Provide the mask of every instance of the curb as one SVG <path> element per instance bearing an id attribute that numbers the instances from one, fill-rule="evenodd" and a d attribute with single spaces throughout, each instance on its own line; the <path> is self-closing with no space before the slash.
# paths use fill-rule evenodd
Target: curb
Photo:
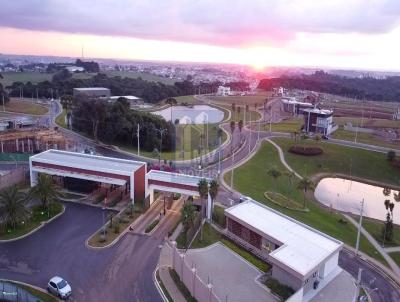
<path id="1" fill-rule="evenodd" d="M 156 287 L 156 288 L 164 302 L 169 302 L 169 301 L 162 288 L 157 279 L 156 275 L 159 270 L 160 267 L 157 264 L 157 266 L 153 272 L 153 281 Z M 166 265 L 165 267 L 167 267 Z M 161 280 L 161 277 L 160 278 Z"/>
<path id="2" fill-rule="evenodd" d="M 40 225 L 36 228 L 32 230 L 28 233 L 20 236 L 16 238 L 8 239 L 4 240 L 0 240 L 0 243 L 4 243 L 16 241 L 24 238 L 29 236 L 38 231 L 43 227 L 57 218 L 63 214 L 64 214 L 65 210 L 65 206 L 63 205 L 62 204 L 63 208 L 62 211 L 53 217 L 46 221 L 40 223 Z"/>
<path id="3" fill-rule="evenodd" d="M 57 297 L 50 294 L 45 290 L 43 288 L 19 281 L 8 279 L 0 279 L 0 281 L 5 282 L 12 283 L 20 285 L 23 285 L 29 287 L 46 294 L 52 297 L 57 301 L 61 302 L 63 300 L 61 300 Z"/>
<path id="4" fill-rule="evenodd" d="M 135 221 L 134 221 L 125 228 L 113 241 L 108 244 L 104 246 L 91 246 L 89 243 L 90 238 L 91 238 L 97 234 L 98 232 L 102 230 L 104 225 L 103 225 L 93 233 L 90 237 L 85 240 L 85 246 L 89 249 L 95 250 L 99 250 L 109 248 L 115 245 L 125 234 L 129 232 L 129 228 L 137 222 L 144 214 L 143 213 L 138 217 L 137 217 Z M 120 215 L 125 209 L 123 209 L 116 215 Z"/>

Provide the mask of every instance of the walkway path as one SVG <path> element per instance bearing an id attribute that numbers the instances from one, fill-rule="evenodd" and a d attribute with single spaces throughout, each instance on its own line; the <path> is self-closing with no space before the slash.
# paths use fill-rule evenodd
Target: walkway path
<path id="1" fill-rule="evenodd" d="M 400 246 L 397 246 L 393 247 L 389 247 L 383 249 L 388 253 L 396 252 L 400 252 Z"/>
<path id="2" fill-rule="evenodd" d="M 362 227 L 361 228 L 361 232 L 367 239 L 376 249 L 382 256 L 387 262 L 396 275 L 400 277 L 400 269 L 399 267 L 388 254 L 386 250 L 380 246 L 378 242 Z M 266 141 L 270 142 L 278 151 L 280 159 L 283 165 L 289 170 L 295 173 L 296 176 L 300 179 L 304 178 L 303 177 L 294 171 L 285 160 L 283 152 L 281 148 L 274 142 L 269 139 L 266 139 Z M 348 219 L 357 229 L 358 225 L 358 224 L 353 218 L 348 215 L 344 213 L 341 214 Z M 400 247 L 398 247 L 398 251 L 400 251 Z"/>
<path id="3" fill-rule="evenodd" d="M 168 267 L 160 267 L 159 270 L 160 278 L 168 292 L 174 302 L 185 302 L 187 301 L 177 287 L 173 279 L 171 278 Z"/>
<path id="4" fill-rule="evenodd" d="M 383 257 L 387 262 L 391 268 L 396 274 L 396 275 L 400 277 L 400 269 L 398 266 L 385 250 L 385 249 L 381 247 L 379 243 L 362 227 L 361 228 L 361 232 L 367 239 L 376 249 Z M 358 226 L 358 222 L 356 221 L 350 216 L 348 214 L 342 213 L 343 216 L 348 220 L 357 228 Z"/>

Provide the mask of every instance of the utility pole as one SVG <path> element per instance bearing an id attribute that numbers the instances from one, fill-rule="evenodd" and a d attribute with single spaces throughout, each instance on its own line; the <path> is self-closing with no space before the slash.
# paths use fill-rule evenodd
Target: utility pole
<path id="1" fill-rule="evenodd" d="M 231 173 L 231 187 L 233 190 L 233 180 L 234 174 L 234 170 L 232 167 Z M 232 165 L 233 167 L 234 161 L 234 153 L 235 155 L 234 150 L 233 148 L 232 159 Z"/>
<path id="2" fill-rule="evenodd" d="M 356 246 L 356 254 L 358 254 L 359 250 L 359 246 L 360 236 L 362 224 L 363 209 L 364 205 L 364 198 L 361 202 L 360 217 L 359 221 L 357 237 Z"/>
<path id="3" fill-rule="evenodd" d="M 162 138 L 164 134 L 167 130 L 168 129 L 156 129 L 156 131 L 160 133 L 160 143 L 159 158 L 159 165 L 161 165 L 162 148 Z"/>
<path id="4" fill-rule="evenodd" d="M 219 145 L 218 160 L 218 175 L 220 175 L 221 171 L 221 144 L 222 136 L 219 136 Z"/>
<path id="5" fill-rule="evenodd" d="M 137 127 L 137 155 L 140 156 L 140 126 L 138 122 Z"/>
<path id="6" fill-rule="evenodd" d="M 258 125 L 258 136 L 257 141 L 261 140 L 260 139 L 260 128 L 261 120 L 260 118 Z"/>
<path id="7" fill-rule="evenodd" d="M 2 98 L 3 112 L 5 112 L 5 98 L 3 93 Z"/>

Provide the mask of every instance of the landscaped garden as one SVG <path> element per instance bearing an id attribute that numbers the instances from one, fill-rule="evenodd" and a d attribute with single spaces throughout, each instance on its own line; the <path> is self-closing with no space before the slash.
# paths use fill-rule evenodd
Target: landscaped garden
<path id="1" fill-rule="evenodd" d="M 14 239 L 25 235 L 38 228 L 45 222 L 62 212 L 64 207 L 59 201 L 61 194 L 53 183 L 50 176 L 39 174 L 37 185 L 28 191 L 19 189 L 17 186 L 12 186 L 0 192 L 0 240 L 5 240 Z M 32 202 L 36 200 L 39 202 Z"/>
<path id="2" fill-rule="evenodd" d="M 134 206 L 130 205 L 128 207 L 117 214 L 111 211 L 107 212 L 107 220 L 106 224 L 93 234 L 88 240 L 88 245 L 92 247 L 103 247 L 107 246 L 112 243 L 144 212 L 143 207 L 139 205 Z"/>
<path id="3" fill-rule="evenodd" d="M 356 228 L 346 221 L 341 214 L 320 205 L 315 199 L 311 191 L 304 195 L 304 190 L 298 179 L 291 179 L 287 173 L 287 169 L 281 164 L 277 150 L 272 144 L 265 142 L 255 156 L 243 165 L 235 170 L 234 188 L 242 193 L 283 213 L 307 224 L 354 247 L 356 240 Z M 294 170 L 304 176 L 311 176 L 317 173 L 340 173 L 349 174 L 360 177 L 383 181 L 394 184 L 399 179 L 400 171 L 396 170 L 388 162 L 384 154 L 308 140 L 296 143 L 308 146 L 322 146 L 324 152 L 320 155 L 311 157 L 289 153 L 288 149 L 294 144 L 294 140 L 283 138 L 277 138 L 273 140 L 282 147 L 287 161 Z M 295 211 L 288 209 L 270 201 L 264 195 L 267 191 L 277 192 L 298 203 L 300 207 L 307 207 L 310 212 Z M 384 263 L 385 261 L 365 238 L 361 236 L 360 247 L 362 251 Z M 276 178 L 267 172 L 273 168 L 281 172 Z M 225 180 L 229 184 L 230 173 L 226 173 Z"/>

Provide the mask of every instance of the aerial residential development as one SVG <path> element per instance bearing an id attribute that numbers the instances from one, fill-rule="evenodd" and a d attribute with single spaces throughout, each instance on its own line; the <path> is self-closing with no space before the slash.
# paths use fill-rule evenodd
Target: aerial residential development
<path id="1" fill-rule="evenodd" d="M 3 2 L 0 12 L 0 228 L 0 302 L 50 302 L 63 301 L 102 302 L 259 302 L 400 302 L 400 67 L 398 58 L 399 22 L 393 1 L 248 1 L 103 1 L 44 1 Z"/>

